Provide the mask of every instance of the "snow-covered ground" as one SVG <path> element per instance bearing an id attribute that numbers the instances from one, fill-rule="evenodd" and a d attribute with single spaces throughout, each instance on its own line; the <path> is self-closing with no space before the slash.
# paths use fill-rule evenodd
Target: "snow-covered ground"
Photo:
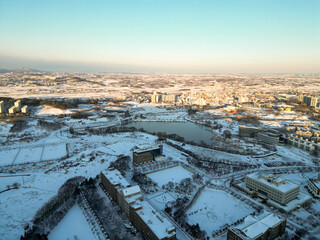
<path id="1" fill-rule="evenodd" d="M 89 226 L 82 212 L 82 211 L 78 205 L 74 205 L 69 211 L 60 222 L 49 235 L 48 238 L 50 240 L 61 240 L 68 239 L 73 240 L 71 239 L 88 240 L 95 240 L 94 235 L 93 235 Z"/>
<path id="2" fill-rule="evenodd" d="M 196 201 L 187 212 L 188 220 L 189 224 L 196 224 L 198 223 L 201 229 L 206 231 L 208 236 L 211 236 L 212 232 L 217 230 L 225 224 L 231 224 L 242 218 L 247 216 L 254 211 L 254 209 L 237 199 L 227 193 L 223 191 L 209 188 L 205 188 Z"/>
<path id="3" fill-rule="evenodd" d="M 18 183 L 16 184 L 22 185 L 23 183 L 23 176 L 17 176 L 10 174 L 0 174 L 0 192 L 7 189 L 8 187 L 11 188 L 13 184 Z"/>
<path id="4" fill-rule="evenodd" d="M 151 178 L 154 182 L 158 184 L 159 187 L 168 183 L 169 182 L 178 183 L 182 180 L 186 178 L 192 178 L 192 173 L 181 166 L 177 166 L 173 167 L 150 173 L 146 175 Z"/>
<path id="5" fill-rule="evenodd" d="M 41 159 L 42 161 L 45 160 L 53 160 L 60 159 L 67 156 L 67 153 L 66 144 L 61 144 L 55 145 L 49 145 L 44 147 L 43 152 Z"/>
<path id="6" fill-rule="evenodd" d="M 19 164 L 29 162 L 36 162 L 41 160 L 42 150 L 43 152 L 43 147 L 36 147 L 34 148 L 25 148 L 21 149 L 16 158 L 13 162 L 12 164 Z"/>

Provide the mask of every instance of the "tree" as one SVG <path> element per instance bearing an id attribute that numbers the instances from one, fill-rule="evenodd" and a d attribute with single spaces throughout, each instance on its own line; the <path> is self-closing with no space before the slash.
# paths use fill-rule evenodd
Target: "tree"
<path id="1" fill-rule="evenodd" d="M 231 134 L 230 130 L 224 130 L 223 134 L 224 138 L 231 138 Z"/>

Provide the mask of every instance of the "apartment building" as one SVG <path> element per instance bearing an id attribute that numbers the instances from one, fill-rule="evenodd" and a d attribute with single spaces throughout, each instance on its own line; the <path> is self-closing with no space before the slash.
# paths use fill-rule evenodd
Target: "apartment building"
<path id="1" fill-rule="evenodd" d="M 21 100 L 17 100 L 14 104 L 15 107 L 17 112 L 20 112 L 21 110 Z"/>
<path id="2" fill-rule="evenodd" d="M 320 172 L 318 175 L 318 178 L 316 179 L 309 178 L 307 183 L 307 187 L 312 194 L 314 196 L 320 198 Z"/>
<path id="3" fill-rule="evenodd" d="M 118 200 L 119 192 L 123 189 L 130 187 L 131 185 L 126 181 L 118 170 L 111 168 L 109 168 L 101 172 L 100 176 L 101 178 L 101 182 L 110 194 L 114 200 L 118 202 Z"/>
<path id="4" fill-rule="evenodd" d="M 258 132 L 257 139 L 261 141 L 266 143 L 275 145 L 279 143 L 279 134 L 271 133 L 273 132 Z"/>
<path id="5" fill-rule="evenodd" d="M 14 114 L 18 111 L 17 110 L 15 106 L 11 106 L 13 107 L 9 108 L 8 112 L 10 113 L 8 114 Z"/>
<path id="6" fill-rule="evenodd" d="M 267 213 L 257 217 L 248 216 L 244 221 L 245 222 L 238 227 L 228 229 L 227 240 L 271 240 L 275 239 L 280 236 L 282 236 L 285 232 L 286 224 L 286 220 L 281 218 L 274 214 Z"/>
<path id="7" fill-rule="evenodd" d="M 132 209 L 131 220 L 137 229 L 141 232 L 145 239 L 152 240 L 165 240 L 176 239 L 176 229 L 167 219 L 162 217 L 147 201 L 139 201 L 131 206 Z"/>
<path id="8" fill-rule="evenodd" d="M 297 197 L 300 189 L 299 186 L 287 180 L 283 179 L 276 175 L 272 174 L 268 175 L 263 175 L 258 172 L 250 174 L 245 177 L 245 184 L 248 189 L 252 190 L 265 197 L 281 204 L 282 205 L 286 204 Z"/>
<path id="9" fill-rule="evenodd" d="M 118 170 L 111 168 L 101 171 L 101 182 L 105 187 L 115 201 L 117 201 L 122 210 L 129 216 L 130 220 L 135 227 L 142 233 L 144 239 L 153 240 L 167 240 L 176 239 L 176 229 L 167 219 L 162 217 L 148 202 L 143 200 L 143 196 L 139 186 L 131 186 L 123 177 Z"/>
<path id="10" fill-rule="evenodd" d="M 28 106 L 26 105 L 22 107 L 21 110 L 22 113 L 28 113 Z"/>
<path id="11" fill-rule="evenodd" d="M 130 216 L 130 205 L 131 205 L 138 201 L 142 201 L 143 199 L 143 198 L 140 187 L 137 185 L 138 186 L 134 186 L 127 188 L 123 189 L 120 191 L 118 201 L 119 199 L 119 204 L 122 210 L 126 213 L 129 218 Z"/>

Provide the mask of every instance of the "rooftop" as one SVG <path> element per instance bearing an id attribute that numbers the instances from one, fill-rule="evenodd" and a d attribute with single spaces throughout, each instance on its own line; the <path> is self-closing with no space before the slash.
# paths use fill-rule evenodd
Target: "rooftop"
<path id="1" fill-rule="evenodd" d="M 175 228 L 167 219 L 162 217 L 147 201 L 140 201 L 135 204 L 137 207 L 139 206 L 143 207 L 141 209 L 136 211 L 136 212 L 160 240 L 166 237 L 171 237 L 175 235 Z"/>
<path id="2" fill-rule="evenodd" d="M 248 216 L 245 220 L 245 221 L 241 226 L 239 229 L 247 236 L 253 239 L 254 239 L 260 235 L 267 231 L 267 229 L 271 228 L 277 225 L 282 222 L 282 219 L 278 216 L 272 213 L 271 214 L 267 213 L 257 217 Z"/>
<path id="3" fill-rule="evenodd" d="M 120 185 L 124 187 L 129 187 L 130 185 L 127 181 L 121 174 L 118 170 L 114 169 L 105 169 L 107 170 L 103 170 L 102 172 L 105 176 L 111 183 L 113 185 Z"/>
<path id="4" fill-rule="evenodd" d="M 160 145 L 155 145 L 153 146 L 144 146 L 136 147 L 138 148 L 133 151 L 136 153 L 141 153 L 147 151 L 154 150 L 160 148 Z"/>
<path id="5" fill-rule="evenodd" d="M 300 187 L 294 183 L 282 178 L 277 175 L 272 174 L 268 175 L 263 175 L 258 172 L 254 172 L 256 173 L 253 173 L 246 176 L 248 177 L 255 180 L 260 182 L 273 188 L 283 193 L 289 192 L 290 191 L 298 187 Z"/>

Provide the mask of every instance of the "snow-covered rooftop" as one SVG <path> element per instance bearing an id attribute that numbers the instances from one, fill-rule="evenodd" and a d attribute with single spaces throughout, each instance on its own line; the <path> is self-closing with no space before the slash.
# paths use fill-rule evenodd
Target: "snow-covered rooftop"
<path id="1" fill-rule="evenodd" d="M 289 192 L 290 191 L 298 187 L 300 187 L 299 186 L 292 182 L 282 178 L 276 175 L 271 174 L 269 175 L 262 175 L 262 174 L 258 172 L 255 172 L 246 176 L 248 177 L 255 180 L 260 182 L 273 188 L 283 193 Z"/>
<path id="2" fill-rule="evenodd" d="M 136 150 L 133 152 L 138 153 L 142 153 L 146 151 L 150 151 L 152 150 L 159 149 L 160 147 L 160 145 L 156 145 L 152 146 L 138 146 Z"/>
<path id="3" fill-rule="evenodd" d="M 123 190 L 122 190 L 124 197 L 125 197 L 136 194 L 141 193 L 141 190 L 139 186 L 137 185 L 135 186 L 134 186 L 127 188 Z"/>
<path id="4" fill-rule="evenodd" d="M 102 172 L 105 176 L 111 183 L 113 185 L 121 185 L 123 187 L 129 187 L 130 185 L 127 181 L 121 174 L 118 170 L 114 169 L 105 169 L 107 170 L 103 170 Z"/>
<path id="5" fill-rule="evenodd" d="M 266 215 L 262 215 L 260 218 L 249 217 L 246 219 L 244 224 L 241 229 L 243 233 L 244 233 L 249 237 L 253 239 L 254 239 L 260 235 L 261 235 L 268 230 L 267 229 L 271 228 L 282 222 L 282 219 L 278 216 L 274 214 L 270 214 Z"/>
<path id="6" fill-rule="evenodd" d="M 167 219 L 162 217 L 147 201 L 140 201 L 135 204 L 136 207 L 141 207 L 141 209 L 136 211 L 137 213 L 141 218 L 148 226 L 154 233 L 159 239 L 168 238 L 173 237 L 176 233 L 175 228 Z"/>

